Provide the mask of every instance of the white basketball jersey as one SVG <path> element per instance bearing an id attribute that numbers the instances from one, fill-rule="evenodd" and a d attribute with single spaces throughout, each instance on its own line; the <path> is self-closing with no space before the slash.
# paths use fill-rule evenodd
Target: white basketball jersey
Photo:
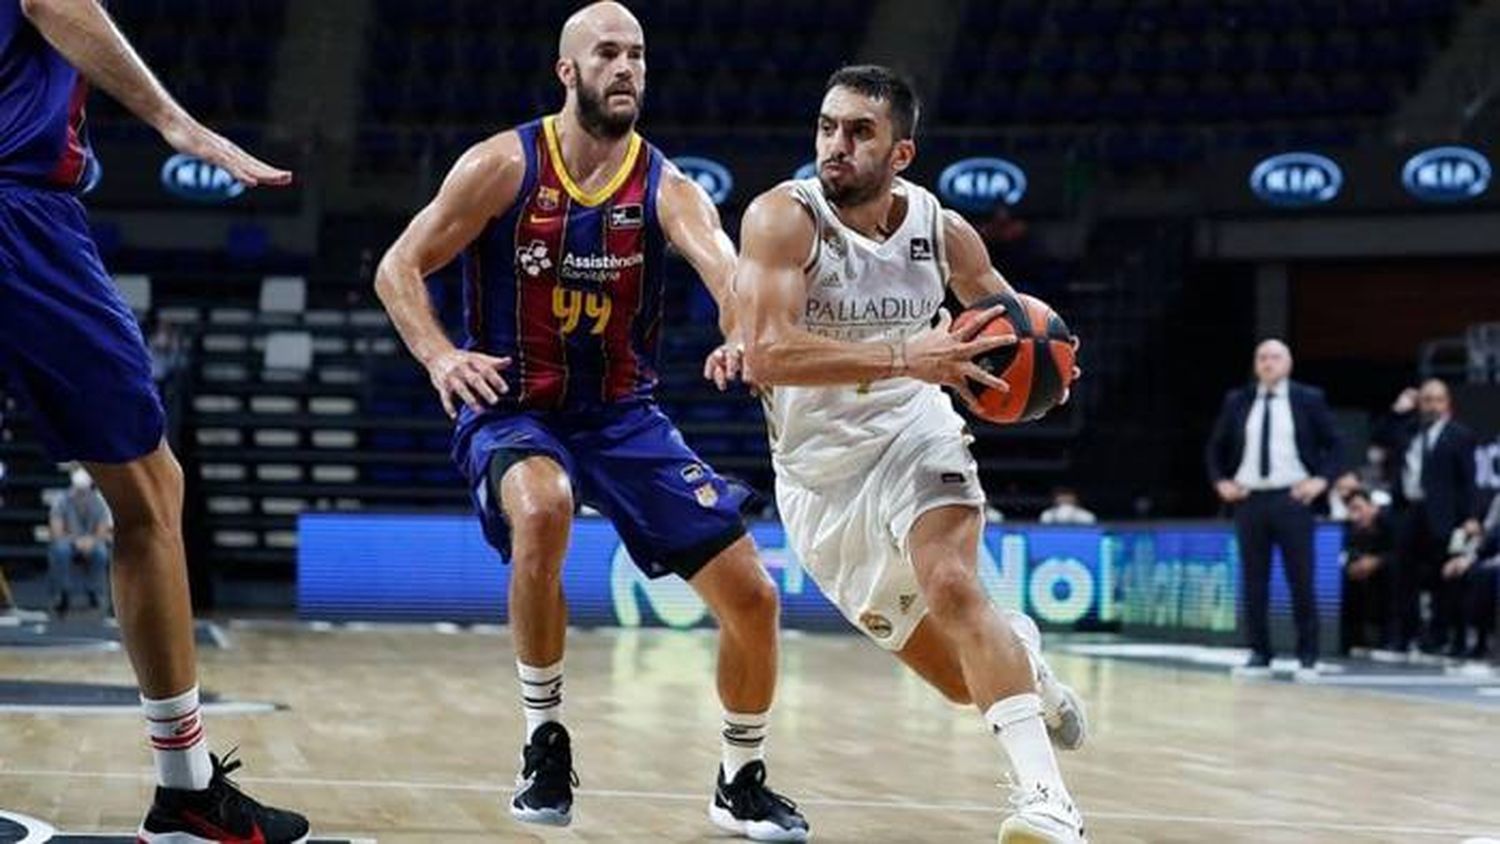
<path id="1" fill-rule="evenodd" d="M 817 235 L 804 269 L 808 296 L 801 324 L 810 332 L 841 341 L 891 343 L 929 328 L 944 300 L 948 273 L 943 249 L 941 205 L 929 191 L 898 178 L 894 189 L 907 199 L 907 212 L 901 225 L 883 242 L 874 241 L 844 225 L 826 199 L 818 178 L 791 182 L 792 194 L 813 214 Z M 821 387 L 778 386 L 763 393 L 773 458 L 778 477 L 808 488 L 824 487 L 871 471 L 896 435 L 918 425 L 938 432 L 962 432 L 963 422 L 940 387 L 911 378 L 889 378 L 868 384 Z"/>

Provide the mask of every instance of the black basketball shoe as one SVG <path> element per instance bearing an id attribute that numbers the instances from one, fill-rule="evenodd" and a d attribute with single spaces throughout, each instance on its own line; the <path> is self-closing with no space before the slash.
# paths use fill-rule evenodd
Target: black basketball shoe
<path id="1" fill-rule="evenodd" d="M 710 819 L 720 828 L 757 841 L 790 842 L 806 842 L 809 834 L 809 826 L 792 801 L 774 792 L 765 785 L 766 770 L 763 762 L 756 760 L 742 767 L 732 783 L 726 783 L 721 766 L 713 800 L 709 808 Z"/>
<path id="2" fill-rule="evenodd" d="M 572 767 L 570 737 L 566 729 L 559 723 L 549 722 L 538 727 L 523 751 L 523 765 L 510 806 L 511 814 L 523 822 L 555 826 L 568 826 L 571 821 L 572 789 L 579 783 Z"/>
<path id="3" fill-rule="evenodd" d="M 202 791 L 157 788 L 153 805 L 138 831 L 138 842 L 145 844 L 160 842 L 167 844 L 301 844 L 307 840 L 310 825 L 305 818 L 297 814 L 264 806 L 243 793 L 228 777 L 242 765 L 230 752 L 223 760 L 213 755 L 213 774 L 208 788 Z"/>

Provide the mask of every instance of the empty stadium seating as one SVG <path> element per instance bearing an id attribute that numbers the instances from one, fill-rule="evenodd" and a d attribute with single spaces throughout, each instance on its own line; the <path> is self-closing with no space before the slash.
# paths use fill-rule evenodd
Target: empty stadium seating
<path id="1" fill-rule="evenodd" d="M 563 96 L 554 70 L 558 27 L 578 4 L 554 1 L 502 6 L 487 0 L 379 0 L 362 90 L 365 96 L 360 142 L 360 167 L 372 172 L 419 158 L 427 150 L 444 163 L 478 136 L 557 109 Z M 832 65 L 854 57 L 865 22 L 858 0 L 798 3 L 781 0 L 751 0 L 744 2 L 662 0 L 637 7 L 648 34 L 648 86 L 644 125 L 656 141 L 674 148 L 683 134 L 693 137 L 724 127 L 806 125 L 806 104 L 815 101 Z"/>
<path id="2" fill-rule="evenodd" d="M 174 95 L 197 116 L 242 138 L 257 137 L 268 114 L 270 89 L 275 73 L 275 52 L 285 19 L 287 0 L 215 0 L 211 4 L 178 0 L 133 0 L 108 6 L 117 23 L 160 76 L 170 82 Z M 93 100 L 93 130 L 97 137 L 138 137 L 151 131 L 125 116 L 120 105 L 104 97 Z"/>
<path id="3" fill-rule="evenodd" d="M 1455 0 L 1363 0 L 1356 2 L 1285 0 L 1151 0 L 1019 0 L 1003 3 L 969 3 L 936 118 L 948 125 L 989 126 L 1021 124 L 1026 128 L 1005 136 L 1014 148 L 1083 148 L 1112 163 L 1192 161 L 1218 149 L 1257 148 L 1286 143 L 1332 147 L 1353 145 L 1415 83 L 1420 69 L 1446 37 L 1460 4 Z"/>

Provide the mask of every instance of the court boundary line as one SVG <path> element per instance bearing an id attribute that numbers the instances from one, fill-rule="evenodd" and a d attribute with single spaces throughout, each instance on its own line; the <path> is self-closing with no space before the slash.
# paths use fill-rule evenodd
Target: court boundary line
<path id="1" fill-rule="evenodd" d="M 1490 837 L 1500 834 L 1500 829 L 1428 826 L 1398 826 L 1306 820 L 1281 820 L 1261 817 L 1245 818 L 1159 813 L 1094 810 L 1085 812 L 1086 817 L 1104 819 L 1245 828 L 1272 828 L 1289 830 L 1435 836 Z M 513 787 L 501 784 L 483 783 L 418 782 L 389 780 L 366 780 L 295 777 L 237 777 L 237 781 L 249 784 L 341 788 L 368 788 L 470 792 L 502 794 L 513 793 Z M 1002 810 L 998 799 L 995 805 L 892 800 L 874 800 L 832 797 L 808 797 L 798 799 L 799 805 L 929 812 L 999 815 Z M 697 794 L 609 789 L 577 789 L 579 797 L 706 803 L 708 792 Z M 23 769 L 0 769 L 0 778 L 28 777 L 151 780 L 151 773 L 67 771 Z"/>

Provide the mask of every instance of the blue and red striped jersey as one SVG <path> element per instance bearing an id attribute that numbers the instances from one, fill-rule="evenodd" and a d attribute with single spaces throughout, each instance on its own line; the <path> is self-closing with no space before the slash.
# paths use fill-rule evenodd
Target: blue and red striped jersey
<path id="1" fill-rule="evenodd" d="M 583 191 L 565 170 L 552 116 L 516 128 L 526 155 L 526 173 L 515 203 L 506 213 L 495 218 L 463 253 L 464 299 L 468 349 L 514 359 L 507 377 L 513 389 L 501 406 L 535 410 L 576 411 L 651 396 L 657 380 L 657 351 L 663 304 L 665 240 L 656 215 L 656 196 L 664 159 L 658 150 L 633 133 L 623 164 L 604 187 L 592 193 Z"/>
<path id="2" fill-rule="evenodd" d="M 0 182 L 83 191 L 98 177 L 98 165 L 88 142 L 85 119 L 88 84 L 63 56 L 51 46 L 23 15 L 17 0 L 0 0 Z"/>

